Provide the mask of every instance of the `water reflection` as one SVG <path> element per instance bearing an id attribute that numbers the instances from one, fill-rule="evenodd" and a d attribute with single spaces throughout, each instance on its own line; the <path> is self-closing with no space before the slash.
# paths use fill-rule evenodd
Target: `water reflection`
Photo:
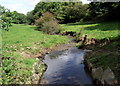
<path id="1" fill-rule="evenodd" d="M 71 49 L 63 51 L 58 51 L 52 52 L 52 53 L 45 56 L 45 60 L 44 61 L 48 66 L 47 70 L 46 71 L 43 76 L 42 81 L 47 80 L 48 83 L 46 84 L 81 84 L 81 86 L 83 85 L 84 86 L 88 84 L 92 84 L 92 80 L 90 76 L 87 74 L 84 68 L 84 64 L 81 64 L 84 62 L 81 62 L 85 59 L 83 59 L 84 51 L 82 50 L 80 50 L 76 48 L 71 48 Z"/>

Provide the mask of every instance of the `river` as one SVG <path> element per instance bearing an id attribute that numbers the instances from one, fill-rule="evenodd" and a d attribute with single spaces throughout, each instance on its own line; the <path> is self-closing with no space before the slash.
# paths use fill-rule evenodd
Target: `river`
<path id="1" fill-rule="evenodd" d="M 83 56 L 84 54 L 84 50 L 77 49 L 76 47 L 71 47 L 73 48 L 70 48 L 66 50 L 58 51 L 59 50 L 55 51 L 51 52 L 51 53 L 46 55 L 44 60 L 43 61 L 47 64 L 48 68 L 47 69 L 43 75 L 41 82 L 47 84 L 74 84 L 72 85 L 77 84 L 81 86 L 93 86 L 93 82 L 91 77 L 87 71 L 86 72 L 85 66 L 83 62 L 84 60 Z"/>

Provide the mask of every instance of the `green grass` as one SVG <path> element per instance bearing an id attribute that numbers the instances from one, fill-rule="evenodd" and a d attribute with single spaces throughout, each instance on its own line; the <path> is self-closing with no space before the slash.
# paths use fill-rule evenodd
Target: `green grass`
<path id="1" fill-rule="evenodd" d="M 58 35 L 51 35 L 43 34 L 43 33 L 39 31 L 37 31 L 33 30 L 37 27 L 34 26 L 24 25 L 13 25 L 8 32 L 6 31 L 3 32 L 4 36 L 3 34 L 3 46 L 5 45 L 6 48 L 8 45 L 9 49 L 18 50 L 20 51 L 21 50 L 24 48 L 26 50 L 25 48 L 30 48 L 31 53 L 33 50 L 33 52 L 41 49 L 42 48 L 48 48 L 54 45 L 67 42 L 68 41 L 67 37 L 63 37 Z"/>
<path id="2" fill-rule="evenodd" d="M 62 32 L 69 31 L 73 31 L 78 33 L 79 32 L 81 31 L 79 30 L 83 28 L 83 30 L 82 34 L 87 34 L 88 36 L 88 38 L 92 38 L 99 39 L 107 38 L 108 39 L 112 37 L 117 37 L 118 35 L 119 30 L 120 32 L 120 25 L 119 27 L 120 23 L 120 22 L 105 22 L 101 23 L 75 23 L 65 24 L 61 24 L 62 28 Z"/>
<path id="3" fill-rule="evenodd" d="M 28 77 L 29 78 L 31 76 L 32 66 L 36 61 L 36 59 L 31 56 L 32 57 L 25 55 L 24 57 L 21 53 L 29 54 L 33 55 L 40 52 L 44 48 L 49 48 L 55 45 L 68 42 L 70 40 L 66 37 L 57 35 L 51 35 L 43 34 L 42 32 L 38 31 L 35 30 L 36 27 L 34 26 L 19 24 L 12 24 L 12 25 L 9 29 L 9 31 L 2 31 L 2 36 L 3 40 L 2 44 L 3 46 L 2 50 L 3 64 L 3 68 L 0 70 L 4 70 L 2 72 L 2 82 L 0 82 L 0 83 L 9 84 L 14 83 L 12 84 L 18 83 L 16 84 L 24 83 Z M 15 78 L 17 79 L 14 79 Z"/>

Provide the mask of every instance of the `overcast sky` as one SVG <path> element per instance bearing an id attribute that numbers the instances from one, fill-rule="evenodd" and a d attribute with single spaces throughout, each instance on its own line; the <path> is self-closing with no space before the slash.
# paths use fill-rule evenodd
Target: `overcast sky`
<path id="1" fill-rule="evenodd" d="M 34 9 L 35 5 L 41 0 L 0 0 L 0 5 L 4 6 L 6 8 L 10 9 L 12 11 L 17 11 L 17 12 L 26 14 L 28 12 Z M 83 4 L 89 3 L 89 1 L 85 0 L 80 0 L 84 3 Z"/>

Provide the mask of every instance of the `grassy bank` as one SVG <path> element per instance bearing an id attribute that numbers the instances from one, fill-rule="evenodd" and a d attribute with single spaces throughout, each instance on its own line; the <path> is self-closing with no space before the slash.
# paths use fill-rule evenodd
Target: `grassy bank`
<path id="1" fill-rule="evenodd" d="M 63 43 L 65 43 L 69 41 L 67 37 L 56 35 L 51 35 L 43 34 L 42 32 L 34 30 L 37 27 L 33 26 L 20 24 L 13 24 L 9 29 L 9 31 L 2 31 L 3 40 L 2 45 L 3 45 L 2 52 L 2 66 L 3 66 L 1 70 L 2 70 L 2 77 L 0 79 L 0 83 L 7 84 L 15 84 L 25 83 L 28 77 L 29 78 L 31 76 L 32 70 L 32 66 L 36 61 L 35 57 L 34 59 L 33 57 L 37 54 L 41 53 L 42 52 L 48 48 L 53 47 L 51 46 L 57 45 Z M 43 65 L 42 67 L 44 67 Z"/>
<path id="2" fill-rule="evenodd" d="M 88 39 L 91 38 L 98 39 L 96 40 L 100 41 L 94 44 L 86 45 L 87 50 L 88 49 L 92 49 L 93 51 L 93 53 L 92 58 L 88 59 L 94 66 L 95 67 L 103 67 L 101 68 L 105 69 L 109 67 L 111 68 L 115 75 L 119 83 L 120 83 L 120 73 L 119 75 L 120 69 L 120 61 L 119 54 L 120 56 L 119 52 L 120 40 L 120 36 L 117 35 L 119 35 L 120 27 L 120 22 L 105 22 L 101 23 L 78 23 L 68 24 L 64 24 L 60 25 L 63 27 L 63 32 L 66 31 L 70 31 L 79 32 L 81 28 L 83 29 L 82 34 L 86 34 L 88 35 Z"/>
<path id="3" fill-rule="evenodd" d="M 96 23 L 90 23 L 92 22 L 88 23 L 87 22 L 85 23 L 81 23 L 77 22 L 79 23 L 73 23 L 65 24 L 61 24 L 62 28 L 62 32 L 69 31 L 78 32 L 76 33 L 80 32 L 80 29 L 82 29 L 82 34 L 80 35 L 85 34 L 89 35 L 88 36 L 88 38 L 102 39 L 105 38 L 109 39 L 110 38 L 117 37 L 118 35 L 119 28 L 120 26 L 120 22 L 110 22 Z"/>

